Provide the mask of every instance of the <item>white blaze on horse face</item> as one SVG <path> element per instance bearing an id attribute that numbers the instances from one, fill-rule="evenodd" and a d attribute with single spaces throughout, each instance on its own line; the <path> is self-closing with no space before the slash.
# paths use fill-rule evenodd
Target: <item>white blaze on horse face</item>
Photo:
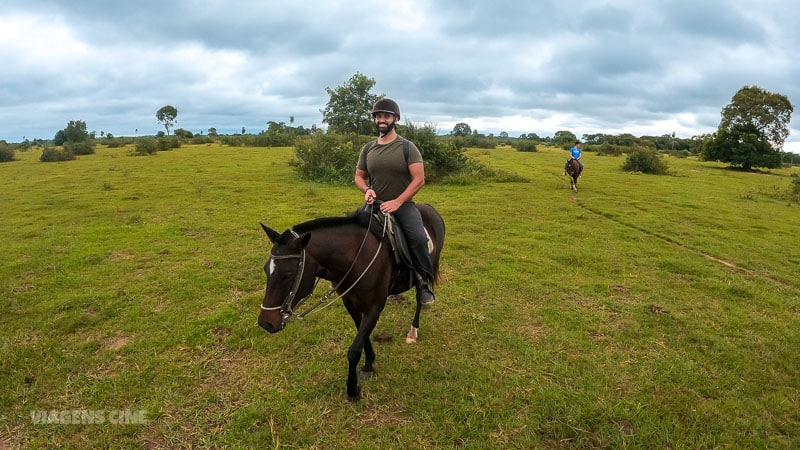
<path id="1" fill-rule="evenodd" d="M 269 275 L 272 275 L 274 272 L 276 267 L 275 262 L 272 258 L 270 258 L 269 265 Z"/>

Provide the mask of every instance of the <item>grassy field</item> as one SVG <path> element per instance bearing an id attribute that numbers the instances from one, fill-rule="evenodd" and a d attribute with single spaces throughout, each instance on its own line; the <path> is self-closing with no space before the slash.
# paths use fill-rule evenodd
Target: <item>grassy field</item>
<path id="1" fill-rule="evenodd" d="M 718 164 L 670 158 L 670 177 L 622 173 L 623 159 L 586 153 L 586 170 L 575 196 L 561 172 L 567 152 L 545 149 L 536 153 L 519 153 L 507 148 L 469 153 L 487 165 L 518 173 L 529 182 L 426 186 L 416 200 L 434 204 L 448 224 L 436 305 L 423 313 L 419 343 L 409 346 L 403 340 L 413 313 L 412 296 L 388 304 L 376 330 L 394 337 L 377 345 L 376 375 L 363 384 L 363 401 L 352 405 L 345 397 L 346 351 L 356 331 L 340 303 L 270 336 L 256 324 L 265 278 L 262 268 L 270 246 L 258 222 L 279 230 L 315 217 L 345 214 L 359 205 L 362 196 L 353 188 L 299 182 L 288 164 L 292 149 L 236 148 L 194 145 L 148 157 L 131 157 L 122 149 L 105 149 L 66 163 L 38 163 L 39 150 L 17 154 L 17 161 L 0 165 L 4 204 L 0 234 L 0 448 L 439 448 L 797 448 L 800 444 L 800 253 L 800 205 L 781 198 L 790 185 L 791 168 L 756 174 L 731 171 Z"/>

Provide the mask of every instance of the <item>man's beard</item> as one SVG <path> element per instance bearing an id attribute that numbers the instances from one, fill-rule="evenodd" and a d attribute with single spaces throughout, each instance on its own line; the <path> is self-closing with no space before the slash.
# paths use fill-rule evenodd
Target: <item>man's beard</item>
<path id="1" fill-rule="evenodd" d="M 382 137 L 386 135 L 392 131 L 395 127 L 395 122 L 393 121 L 387 125 L 385 129 L 381 129 L 380 124 L 376 123 L 376 127 L 379 134 Z"/>

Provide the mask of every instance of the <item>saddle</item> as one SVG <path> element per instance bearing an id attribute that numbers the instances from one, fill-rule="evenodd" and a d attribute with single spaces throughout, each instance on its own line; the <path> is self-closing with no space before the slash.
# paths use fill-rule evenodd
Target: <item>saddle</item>
<path id="1" fill-rule="evenodd" d="M 395 262 L 400 265 L 413 270 L 413 265 L 410 250 L 408 246 L 406 237 L 401 228 L 392 215 L 387 215 L 381 212 L 378 207 L 378 202 L 371 205 L 366 204 L 359 208 L 355 213 L 359 223 L 362 227 L 367 228 L 378 238 L 387 238 L 391 246 Z M 425 229 L 427 241 L 427 246 L 429 254 L 433 254 L 434 246 L 429 231 Z"/>

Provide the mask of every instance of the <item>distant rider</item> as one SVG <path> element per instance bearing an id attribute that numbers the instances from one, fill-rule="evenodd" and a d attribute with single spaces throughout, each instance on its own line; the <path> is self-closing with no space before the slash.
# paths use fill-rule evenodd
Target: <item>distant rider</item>
<path id="1" fill-rule="evenodd" d="M 563 174 L 566 175 L 567 173 L 567 169 L 569 165 L 571 160 L 577 160 L 580 167 L 579 177 L 582 173 L 584 166 L 581 160 L 582 156 L 581 143 L 578 141 L 576 141 L 573 147 L 569 150 L 571 155 L 570 159 L 568 159 L 565 165 L 564 172 Z"/>

